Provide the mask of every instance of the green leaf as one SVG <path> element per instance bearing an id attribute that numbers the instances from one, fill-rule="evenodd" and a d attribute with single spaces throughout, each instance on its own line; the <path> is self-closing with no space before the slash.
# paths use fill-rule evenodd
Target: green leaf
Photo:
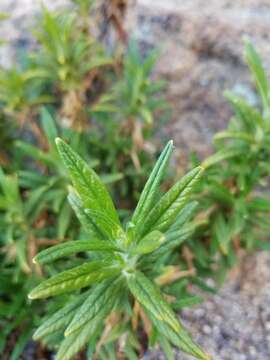
<path id="1" fill-rule="evenodd" d="M 248 131 L 249 134 L 255 136 L 256 134 L 256 130 L 259 128 L 264 129 L 265 127 L 265 123 L 263 118 L 259 111 L 255 108 L 250 105 L 243 99 L 239 97 L 234 95 L 231 91 L 226 91 L 225 94 L 234 110 L 238 120 L 240 120 L 241 127 L 239 128 L 245 131 Z"/>
<path id="2" fill-rule="evenodd" d="M 71 222 L 72 217 L 73 213 L 71 208 L 68 202 L 65 201 L 58 215 L 57 224 L 57 236 L 60 240 L 64 239 Z"/>
<path id="3" fill-rule="evenodd" d="M 258 239 L 255 243 L 256 248 L 262 250 L 270 251 L 270 242 L 259 240 Z"/>
<path id="4" fill-rule="evenodd" d="M 111 279 L 110 281 L 106 281 L 92 288 L 91 294 L 87 298 L 80 308 L 78 310 L 72 321 L 69 325 L 65 332 L 65 336 L 68 336 L 74 332 L 78 330 L 89 322 L 102 310 L 106 307 L 108 313 L 111 312 L 116 302 L 116 298 L 120 298 L 120 287 Z"/>
<path id="5" fill-rule="evenodd" d="M 160 334 L 164 336 L 175 346 L 181 349 L 185 352 L 193 356 L 198 359 L 203 360 L 211 360 L 210 356 L 203 351 L 192 339 L 186 330 L 182 329 L 182 331 L 181 332 L 177 332 L 168 325 L 167 323 L 157 321 L 150 313 L 150 317 L 154 324 Z"/>
<path id="6" fill-rule="evenodd" d="M 187 295 L 189 296 L 180 297 L 182 298 L 176 301 L 172 304 L 173 308 L 177 310 L 188 307 L 188 308 L 195 305 L 202 303 L 204 300 L 204 298 L 200 296 L 198 296 L 192 295 L 194 296 Z"/>
<path id="7" fill-rule="evenodd" d="M 61 344 L 56 356 L 56 360 L 68 360 L 72 359 L 75 354 L 82 349 L 85 344 L 89 341 L 92 336 L 97 336 L 97 332 L 105 318 L 108 316 L 112 309 L 113 303 L 112 306 L 104 306 L 94 317 L 91 321 L 89 321 L 77 331 L 73 332 L 68 336 L 65 339 Z"/>
<path id="8" fill-rule="evenodd" d="M 209 157 L 203 162 L 202 166 L 207 169 L 208 168 L 224 160 L 232 158 L 237 157 L 244 154 L 246 151 L 246 149 L 232 148 L 226 148 L 220 150 L 211 156 Z"/>
<path id="9" fill-rule="evenodd" d="M 196 201 L 191 201 L 183 207 L 183 208 L 179 213 L 176 219 L 176 220 L 166 233 L 166 234 L 170 232 L 175 230 L 179 230 L 185 223 L 187 223 L 194 214 L 196 209 L 197 209 L 199 203 Z"/>
<path id="10" fill-rule="evenodd" d="M 141 229 L 140 236 L 144 236 L 150 231 L 157 230 L 162 232 L 166 232 L 169 228 L 175 221 L 179 213 L 190 199 L 190 196 L 201 177 L 203 172 L 203 167 L 198 167 L 192 170 L 175 184 L 158 202 L 152 209 L 145 219 Z"/>
<path id="11" fill-rule="evenodd" d="M 270 211 L 270 200 L 257 197 L 255 197 L 249 202 L 247 206 L 248 206 L 249 210 L 254 211 L 266 212 Z"/>
<path id="12" fill-rule="evenodd" d="M 65 329 L 72 320 L 74 316 L 78 309 L 89 295 L 89 290 L 86 293 L 79 295 L 72 301 L 68 302 L 69 303 L 56 312 L 48 319 L 44 322 L 42 324 L 35 332 L 33 336 L 33 340 L 38 340 L 46 336 Z"/>
<path id="13" fill-rule="evenodd" d="M 245 57 L 247 61 L 251 71 L 255 79 L 256 86 L 261 96 L 264 107 L 265 110 L 269 111 L 269 101 L 268 97 L 269 87 L 269 83 L 263 66 L 260 57 L 251 43 L 247 42 L 245 46 Z"/>
<path id="14" fill-rule="evenodd" d="M 147 254 L 152 252 L 159 248 L 165 240 L 165 238 L 164 234 L 159 231 L 154 230 L 154 231 L 146 235 L 138 244 L 135 248 L 131 250 L 132 255 L 133 254 Z"/>
<path id="15" fill-rule="evenodd" d="M 163 298 L 158 288 L 140 272 L 136 272 L 128 277 L 127 282 L 130 290 L 139 303 L 144 307 L 160 333 L 170 340 L 175 345 L 182 349 L 186 352 L 195 356 L 199 359 L 206 360 L 210 360 L 210 358 L 194 343 L 189 335 L 179 322 L 171 308 Z"/>
<path id="16" fill-rule="evenodd" d="M 138 271 L 128 276 L 127 281 L 128 286 L 131 292 L 138 302 L 154 316 L 158 320 L 166 323 L 173 329 L 177 332 L 181 331 L 182 328 L 175 315 L 172 310 L 168 304 L 163 298 L 157 286 L 152 282 L 142 273 Z"/>
<path id="17" fill-rule="evenodd" d="M 187 224 L 183 225 L 180 229 L 178 229 L 171 231 L 166 232 L 165 237 L 165 241 L 157 251 L 157 254 L 162 253 L 164 253 L 172 250 L 176 247 L 182 244 L 186 240 L 191 238 L 197 226 L 196 224 L 190 223 L 192 224 Z"/>
<path id="18" fill-rule="evenodd" d="M 230 131 L 226 130 L 228 131 L 223 131 L 216 134 L 214 137 L 215 140 L 228 139 L 233 139 L 242 140 L 252 144 L 253 143 L 255 142 L 254 136 L 249 135 L 248 133 L 236 131 Z"/>
<path id="19" fill-rule="evenodd" d="M 68 197 L 68 200 L 77 217 L 85 230 L 91 237 L 100 239 L 101 240 L 105 240 L 103 231 L 102 231 L 98 228 L 96 224 L 87 213 L 86 213 L 81 200 L 79 196 L 76 194 L 74 190 L 70 189 Z"/>
<path id="20" fill-rule="evenodd" d="M 110 196 L 104 185 L 100 179 L 94 171 L 90 168 L 87 165 L 81 158 L 81 157 L 74 152 L 71 147 L 61 140 L 62 139 L 56 138 L 56 143 L 59 153 L 65 165 L 68 170 L 74 186 L 81 198 L 84 206 L 86 208 L 103 212 L 106 216 L 112 219 L 116 224 L 120 225 L 119 219 L 116 211 Z"/>
<path id="21" fill-rule="evenodd" d="M 64 293 L 69 292 L 86 287 L 92 284 L 111 277 L 115 276 L 119 271 L 116 266 L 113 266 L 110 262 L 103 260 L 105 261 L 96 261 L 88 262 L 76 267 L 69 270 L 64 271 L 54 276 L 49 279 L 42 282 L 42 283 L 32 290 L 29 296 L 30 299 L 45 298 L 52 296 L 59 295 Z"/>
<path id="22" fill-rule="evenodd" d="M 220 212 L 216 217 L 213 224 L 213 230 L 212 234 L 217 240 L 222 251 L 224 255 L 228 255 L 228 248 L 231 238 L 231 232 L 227 224 L 226 223 L 224 218 Z"/>
<path id="23" fill-rule="evenodd" d="M 36 147 L 32 145 L 19 140 L 18 139 L 15 143 L 16 148 L 20 151 L 21 151 L 26 155 L 49 166 L 55 165 L 54 159 L 52 159 L 50 155 Z"/>
<path id="24" fill-rule="evenodd" d="M 53 149 L 55 149 L 55 138 L 56 138 L 58 134 L 55 122 L 53 118 L 49 112 L 44 106 L 41 111 L 41 121 L 43 130 L 46 135 L 47 138 L 50 146 Z"/>
<path id="25" fill-rule="evenodd" d="M 119 251 L 117 247 L 110 243 L 94 239 L 89 240 L 81 240 L 65 242 L 65 243 L 53 246 L 46 249 L 37 254 L 33 260 L 34 263 L 45 264 L 50 263 L 60 258 L 80 252 L 91 251 L 102 251 L 102 252 L 106 251 L 110 252 L 115 251 Z"/>
<path id="26" fill-rule="evenodd" d="M 102 212 L 100 211 L 89 209 L 85 209 L 85 213 L 90 217 L 92 221 L 96 226 L 102 233 L 104 237 L 110 240 L 115 241 L 123 239 L 125 236 L 124 232 L 120 225 L 116 223 L 110 218 Z"/>
<path id="27" fill-rule="evenodd" d="M 159 189 L 159 185 L 166 170 L 170 156 L 171 156 L 173 148 L 173 142 L 170 140 L 162 152 L 156 164 L 153 169 L 149 179 L 148 179 L 139 199 L 139 201 L 133 215 L 131 222 L 135 224 L 139 227 L 144 221 L 145 217 L 153 207 L 156 198 L 158 194 Z"/>
<path id="28" fill-rule="evenodd" d="M 56 355 L 55 360 L 71 360 L 87 343 L 93 335 L 94 335 L 103 319 L 100 314 L 100 317 L 96 320 L 94 324 L 92 322 L 88 323 L 82 328 L 78 331 L 73 333 L 62 341 L 58 351 Z M 99 319 L 99 324 L 98 322 Z"/>

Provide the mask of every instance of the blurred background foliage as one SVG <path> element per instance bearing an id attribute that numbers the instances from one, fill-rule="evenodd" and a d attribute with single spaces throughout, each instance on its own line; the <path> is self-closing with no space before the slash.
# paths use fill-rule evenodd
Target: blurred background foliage
<path id="1" fill-rule="evenodd" d="M 163 144 L 167 139 L 159 139 L 159 131 L 169 118 L 169 106 L 163 99 L 165 84 L 153 78 L 152 73 L 159 54 L 155 50 L 143 54 L 135 40 L 125 32 L 123 24 L 127 0 L 96 2 L 92 0 L 72 0 L 69 7 L 56 11 L 50 11 L 43 6 L 33 32 L 36 44 L 33 50 L 20 55 L 15 66 L 8 69 L 0 68 L 0 248 L 0 352 L 8 359 L 15 360 L 30 347 L 35 360 L 49 354 L 39 343 L 31 344 L 31 338 L 46 309 L 53 312 L 66 302 L 65 296 L 50 303 L 30 303 L 26 295 L 40 278 L 76 264 L 77 258 L 41 268 L 31 262 L 39 250 L 64 241 L 84 238 L 84 234 L 72 212 L 66 198 L 68 182 L 66 171 L 59 160 L 54 141 L 56 136 L 61 136 L 101 175 L 120 211 L 121 220 L 127 221 Z M 165 252 L 157 251 L 159 269 L 156 281 L 170 298 L 175 311 L 203 300 L 193 292 L 194 286 L 210 293 L 217 291 L 229 269 L 243 251 L 270 248 L 267 238 L 270 222 L 268 218 L 270 203 L 268 191 L 270 130 L 270 88 L 260 58 L 251 44 L 246 44 L 245 57 L 254 78 L 261 103 L 257 109 L 230 92 L 225 93 L 234 112 L 227 130 L 217 134 L 214 140 L 216 152 L 202 163 L 206 169 L 204 179 L 184 217 L 191 221 L 184 225 L 180 233 L 174 234 Z M 112 331 L 102 337 L 99 348 L 101 360 L 114 350 L 113 359 L 121 357 L 117 352 L 119 339 L 125 334 L 128 341 L 126 357 L 134 360 L 148 348 L 155 345 L 155 333 L 150 331 L 144 312 L 135 303 L 132 324 L 120 324 L 119 318 L 111 319 Z M 178 174 L 182 169 L 172 170 L 163 190 Z M 162 344 L 169 360 L 173 353 L 167 343 Z M 112 44 L 107 38 L 112 31 L 117 36 Z M 200 162 L 194 153 L 190 164 L 195 165 Z M 208 287 L 207 278 L 213 279 L 216 286 Z M 50 350 L 58 346 L 57 339 L 50 343 Z M 0 14 L 1 21 L 5 21 L 6 15 Z M 102 15 L 107 21 L 101 21 Z"/>

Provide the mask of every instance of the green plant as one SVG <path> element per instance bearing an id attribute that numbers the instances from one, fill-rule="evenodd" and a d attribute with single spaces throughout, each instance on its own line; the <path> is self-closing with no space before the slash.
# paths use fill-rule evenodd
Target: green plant
<path id="1" fill-rule="evenodd" d="M 37 68 L 42 70 L 45 79 L 53 86 L 55 93 L 62 97 L 61 112 L 66 124 L 79 128 L 87 125 L 87 115 L 85 111 L 92 84 L 96 76 L 98 68 L 112 63 L 112 59 L 108 57 L 100 43 L 96 41 L 94 37 L 89 34 L 84 32 L 80 27 L 80 16 L 74 12 L 63 11 L 59 13 L 52 13 L 43 7 L 43 15 L 41 27 L 35 33 L 36 38 L 40 46 L 39 50 L 32 54 L 35 63 Z"/>
<path id="2" fill-rule="evenodd" d="M 0 342 L 0 352 L 3 354 L 8 341 L 11 336 L 16 337 L 16 344 L 12 347 L 9 358 L 13 360 L 19 359 L 20 354 L 28 341 L 31 339 L 34 327 L 38 324 L 37 319 L 40 313 L 40 309 L 36 308 L 34 317 L 31 308 L 27 299 L 27 294 L 31 288 L 36 284 L 36 276 L 29 276 L 33 273 L 40 273 L 39 267 L 32 267 L 31 257 L 37 252 L 38 243 L 37 238 L 39 238 L 40 244 L 44 238 L 44 230 L 37 225 L 42 214 L 39 204 L 41 194 L 40 190 L 34 191 L 30 194 L 21 193 L 17 176 L 15 175 L 6 175 L 0 167 L 0 267 L 0 325 L 1 329 Z"/>
<path id="3" fill-rule="evenodd" d="M 29 295 L 30 299 L 45 298 L 75 291 L 77 296 L 40 326 L 34 335 L 34 339 L 45 338 L 59 332 L 65 333 L 65 338 L 62 342 L 55 359 L 67 360 L 73 357 L 91 338 L 90 349 L 94 354 L 95 348 L 101 346 L 104 333 L 102 323 L 116 312 L 123 319 L 126 329 L 121 333 L 124 344 L 123 350 L 130 359 L 136 350 L 136 341 L 132 341 L 135 335 L 125 338 L 124 333 L 129 334 L 131 327 L 132 308 L 135 302 L 142 308 L 152 325 L 156 341 L 163 337 L 168 348 L 172 344 L 200 359 L 210 359 L 191 339 L 180 323 L 155 282 L 155 278 L 163 274 L 165 264 L 160 264 L 158 260 L 159 254 L 174 240 L 178 238 L 180 229 L 175 228 L 175 224 L 181 223 L 181 213 L 202 174 L 202 167 L 197 167 L 180 180 L 163 196 L 159 196 L 159 184 L 164 174 L 173 147 L 171 141 L 165 147 L 146 184 L 131 220 L 126 224 L 125 229 L 120 224 L 118 216 L 111 199 L 99 177 L 63 140 L 57 139 L 57 147 L 64 163 L 69 172 L 74 188 L 70 188 L 69 201 L 82 224 L 88 232 L 89 236 L 88 240 L 68 242 L 45 250 L 35 257 L 34 262 L 44 264 L 80 252 L 90 251 L 89 261 L 56 275 L 37 286 Z M 112 338 L 118 339 L 116 327 L 111 329 Z M 78 290 L 90 287 L 90 290 L 78 292 Z M 120 323 L 114 325 L 119 327 Z"/>
<path id="4" fill-rule="evenodd" d="M 207 169 L 204 178 L 201 184 L 197 198 L 200 204 L 195 222 L 198 226 L 193 238 L 184 246 L 188 246 L 194 257 L 194 263 L 198 273 L 213 276 L 217 279 L 222 280 L 226 274 L 226 270 L 236 263 L 237 256 L 242 250 L 249 251 L 257 249 L 270 249 L 269 243 L 267 240 L 270 227 L 270 222 L 267 215 L 270 210 L 269 192 L 265 192 L 270 171 L 269 160 L 270 152 L 269 148 L 270 142 L 269 96 L 270 90 L 268 81 L 260 59 L 252 45 L 248 43 L 245 49 L 245 55 L 256 84 L 261 103 L 261 108 L 256 108 L 248 104 L 247 101 L 228 92 L 225 93 L 235 111 L 227 130 L 218 133 L 215 137 L 217 152 L 204 161 L 203 165 Z"/>
<path id="5" fill-rule="evenodd" d="M 15 141 L 15 149 L 20 155 L 20 157 L 27 158 L 32 160 L 30 169 L 25 168 L 18 171 L 20 187 L 29 191 L 38 191 L 42 194 L 39 200 L 39 205 L 47 209 L 52 213 L 56 215 L 55 232 L 54 236 L 59 240 L 63 240 L 66 236 L 69 229 L 74 233 L 70 236 L 75 236 L 74 230 L 77 228 L 73 220 L 72 211 L 66 199 L 66 191 L 69 181 L 67 173 L 65 168 L 60 160 L 55 144 L 54 139 L 59 135 L 63 136 L 67 140 L 68 140 L 75 149 L 80 149 L 83 154 L 86 154 L 87 160 L 91 167 L 96 167 L 100 162 L 88 156 L 88 151 L 90 147 L 89 136 L 88 132 L 82 133 L 75 130 L 62 128 L 58 126 L 48 110 L 43 108 L 41 112 L 41 129 L 46 141 L 46 148 L 42 149 L 25 141 L 19 140 Z M 112 174 L 110 175 L 102 174 L 101 177 L 104 183 L 109 184 L 122 178 L 122 174 Z M 33 161 L 39 168 L 39 174 L 36 169 L 33 165 Z"/>
<path id="6" fill-rule="evenodd" d="M 115 84 L 107 93 L 100 97 L 99 101 L 92 109 L 91 115 L 95 120 L 92 127 L 92 135 L 90 141 L 93 145 L 93 153 L 95 157 L 104 159 L 101 170 L 110 173 L 122 173 L 125 179 L 116 185 L 117 200 L 124 208 L 133 209 L 149 172 L 151 163 L 157 156 L 157 144 L 153 144 L 151 140 L 157 129 L 156 124 L 163 121 L 161 116 L 168 107 L 162 97 L 161 93 L 164 87 L 164 83 L 152 79 L 153 70 L 157 57 L 157 51 L 152 51 L 143 58 L 136 43 L 131 41 L 123 60 L 123 74 L 115 80 Z"/>

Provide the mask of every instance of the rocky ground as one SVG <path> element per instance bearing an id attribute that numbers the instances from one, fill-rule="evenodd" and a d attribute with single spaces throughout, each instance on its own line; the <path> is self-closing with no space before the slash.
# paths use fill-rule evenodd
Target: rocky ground
<path id="1" fill-rule="evenodd" d="M 210 296 L 204 303 L 191 309 L 184 310 L 181 317 L 186 326 L 201 346 L 212 356 L 213 360 L 265 360 L 270 359 L 270 289 L 269 285 L 270 281 L 270 254 L 262 252 L 254 255 L 245 257 L 237 268 L 229 275 L 226 283 L 218 295 Z M 164 356 L 158 352 L 145 355 L 145 360 L 165 360 Z M 180 360 L 190 360 L 193 358 L 177 353 L 176 358 Z"/>
<path id="2" fill-rule="evenodd" d="M 270 34 L 270 2 L 258 0 L 191 0 L 154 0 L 138 0 L 134 11 L 136 20 L 136 35 L 147 47 L 158 47 L 161 52 L 161 58 L 158 64 L 157 72 L 158 76 L 168 81 L 167 99 L 172 103 L 172 109 L 173 124 L 167 129 L 167 133 L 173 137 L 177 145 L 187 154 L 191 149 L 198 151 L 202 158 L 211 152 L 212 137 L 215 132 L 225 127 L 231 114 L 229 107 L 223 95 L 224 89 L 232 89 L 239 94 L 246 96 L 252 103 L 257 101 L 250 81 L 250 76 L 243 58 L 243 43 L 245 38 L 252 40 L 262 55 L 267 66 L 270 50 L 269 38 Z"/>
<path id="3" fill-rule="evenodd" d="M 139 0 L 132 7 L 127 20 L 127 26 L 145 48 L 159 47 L 161 56 L 154 76 L 167 80 L 167 99 L 172 105 L 172 120 L 167 128 L 161 132 L 174 139 L 176 144 L 185 155 L 182 159 L 186 159 L 191 150 L 196 150 L 202 158 L 211 152 L 212 137 L 217 130 L 225 128 L 231 113 L 223 94 L 225 89 L 232 89 L 237 93 L 247 97 L 252 104 L 257 102 L 247 68 L 243 59 L 243 39 L 247 38 L 254 42 L 262 55 L 266 66 L 269 68 L 270 42 L 270 2 L 261 0 Z M 238 268 L 229 275 L 228 280 L 219 294 L 208 298 L 203 304 L 192 309 L 184 311 L 182 315 L 184 321 L 200 344 L 212 355 L 214 360 L 266 360 L 270 358 L 270 254 L 261 252 L 244 259 Z M 12 46 L 3 46 L 0 51 L 0 63 L 8 66 L 14 59 L 19 48 L 27 46 L 32 41 L 28 30 L 40 8 L 39 2 L 34 0 L 0 0 L 0 12 L 11 13 L 11 19 L 1 24 L 0 38 L 11 41 Z M 42 1 L 50 6 L 61 6 L 65 0 Z M 163 359 L 162 355 L 158 353 L 150 353 L 144 359 Z M 178 359 L 185 360 L 190 359 L 182 354 L 177 354 Z"/>

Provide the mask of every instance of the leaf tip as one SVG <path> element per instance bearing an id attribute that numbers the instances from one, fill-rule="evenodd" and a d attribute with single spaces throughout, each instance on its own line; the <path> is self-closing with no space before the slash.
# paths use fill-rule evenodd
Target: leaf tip
<path id="1" fill-rule="evenodd" d="M 61 138 L 57 137 L 55 138 L 55 142 L 57 146 L 62 144 L 63 142 L 63 140 Z"/>
<path id="2" fill-rule="evenodd" d="M 72 330 L 72 329 L 67 328 L 64 333 L 64 337 L 66 337 L 70 336 L 73 331 Z"/>
<path id="3" fill-rule="evenodd" d="M 36 297 L 34 293 L 32 292 L 31 291 L 28 295 L 28 299 L 32 300 L 36 299 Z"/>

